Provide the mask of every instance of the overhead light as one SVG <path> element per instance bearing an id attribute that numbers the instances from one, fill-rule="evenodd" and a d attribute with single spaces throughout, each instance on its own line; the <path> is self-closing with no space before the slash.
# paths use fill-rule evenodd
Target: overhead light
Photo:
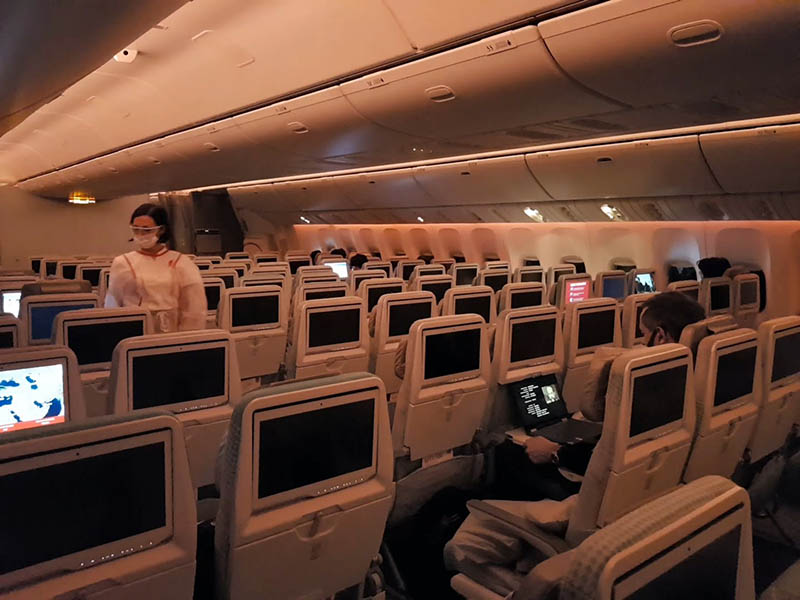
<path id="1" fill-rule="evenodd" d="M 68 198 L 68 202 L 74 204 L 96 204 L 96 198 L 82 192 L 72 192 Z"/>
<path id="2" fill-rule="evenodd" d="M 424 221 L 423 217 L 419 216 L 417 218 L 418 222 L 423 223 Z"/>
<path id="3" fill-rule="evenodd" d="M 611 220 L 619 220 L 624 221 L 626 219 L 622 212 L 614 206 L 607 204 L 603 204 L 600 208 L 603 213 Z"/>
<path id="4" fill-rule="evenodd" d="M 305 223 L 308 224 L 312 223 L 311 222 L 309 219 L 304 216 L 300 216 L 300 220 Z"/>
<path id="5" fill-rule="evenodd" d="M 545 219 L 538 209 L 534 209 L 530 207 L 526 207 L 523 212 L 527 216 L 534 221 L 539 223 L 543 223 Z"/>

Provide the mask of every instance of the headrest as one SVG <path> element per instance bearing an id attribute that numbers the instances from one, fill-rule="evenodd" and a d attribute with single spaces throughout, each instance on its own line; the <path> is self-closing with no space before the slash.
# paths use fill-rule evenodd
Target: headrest
<path id="1" fill-rule="evenodd" d="M 537 306 L 541 306 L 547 303 L 546 291 L 543 283 L 537 282 L 516 282 L 506 284 L 501 291 L 499 298 L 499 311 L 510 309 L 524 308 Z"/>
<path id="2" fill-rule="evenodd" d="M 21 298 L 25 298 L 31 296 L 50 294 L 63 294 L 78 293 L 87 294 L 92 292 L 91 282 L 84 280 L 46 280 L 33 283 L 27 283 L 21 287 Z"/>
<path id="3" fill-rule="evenodd" d="M 693 355 L 697 356 L 697 348 L 701 341 L 707 336 L 733 330 L 739 327 L 731 315 L 721 315 L 719 316 L 711 317 L 686 326 L 683 330 L 680 337 L 679 343 L 685 346 L 691 350 Z"/>

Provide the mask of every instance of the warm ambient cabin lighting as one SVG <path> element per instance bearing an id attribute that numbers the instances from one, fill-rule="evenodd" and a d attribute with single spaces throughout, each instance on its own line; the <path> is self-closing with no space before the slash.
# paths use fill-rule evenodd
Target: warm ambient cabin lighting
<path id="1" fill-rule="evenodd" d="M 526 207 L 523 212 L 527 216 L 531 219 L 539 223 L 544 222 L 544 218 L 538 209 L 533 209 L 530 207 Z"/>
<path id="2" fill-rule="evenodd" d="M 611 220 L 625 220 L 624 216 L 620 210 L 613 206 L 608 204 L 603 204 L 600 208 L 603 213 Z"/>
<path id="3" fill-rule="evenodd" d="M 68 202 L 74 204 L 96 204 L 96 198 L 84 193 L 80 192 L 74 192 L 69 195 Z"/>

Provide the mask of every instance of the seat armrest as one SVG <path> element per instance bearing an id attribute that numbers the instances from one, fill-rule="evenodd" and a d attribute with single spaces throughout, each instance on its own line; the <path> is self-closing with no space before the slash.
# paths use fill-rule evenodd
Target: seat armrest
<path id="1" fill-rule="evenodd" d="M 538 527 L 526 519 L 480 500 L 471 500 L 466 503 L 470 513 L 480 519 L 499 522 L 505 529 L 514 531 L 520 538 L 539 551 L 545 556 L 551 557 L 566 551 L 570 549 L 564 539 L 549 533 Z"/>
<path id="2" fill-rule="evenodd" d="M 557 600 L 559 596 L 561 583 L 571 568 L 573 551 L 568 551 L 552 557 L 536 565 L 523 580 L 520 586 L 513 596 L 513 600 Z"/>

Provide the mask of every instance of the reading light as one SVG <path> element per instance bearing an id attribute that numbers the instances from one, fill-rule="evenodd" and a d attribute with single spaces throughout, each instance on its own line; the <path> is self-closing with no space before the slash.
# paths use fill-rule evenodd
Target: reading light
<path id="1" fill-rule="evenodd" d="M 538 209 L 533 209 L 530 207 L 526 207 L 523 212 L 527 216 L 531 219 L 539 223 L 544 222 L 544 218 Z"/>
<path id="2" fill-rule="evenodd" d="M 423 223 L 424 221 L 423 217 L 419 216 L 417 218 L 418 222 Z"/>
<path id="3" fill-rule="evenodd" d="M 305 223 L 308 224 L 312 223 L 311 222 L 310 220 L 303 216 L 300 216 L 300 220 Z"/>
<path id="4" fill-rule="evenodd" d="M 68 202 L 74 204 L 96 204 L 96 198 L 82 192 L 74 192 L 69 195 Z"/>
<path id="5" fill-rule="evenodd" d="M 613 206 L 608 204 L 603 204 L 600 208 L 603 213 L 611 220 L 625 220 L 624 216 L 620 210 Z"/>

